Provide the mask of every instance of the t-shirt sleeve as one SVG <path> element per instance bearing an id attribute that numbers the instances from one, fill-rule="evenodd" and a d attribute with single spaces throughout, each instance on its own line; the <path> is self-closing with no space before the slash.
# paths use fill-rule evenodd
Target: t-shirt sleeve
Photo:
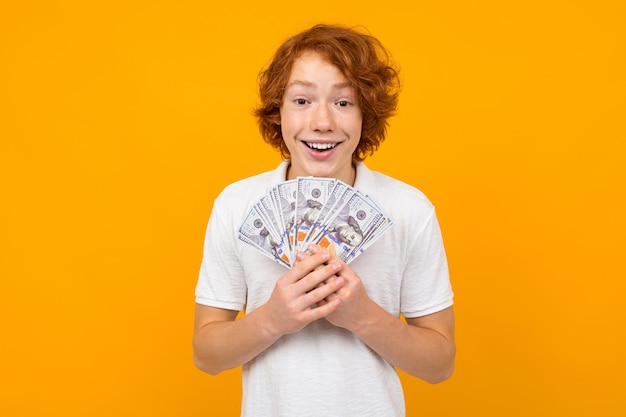
<path id="1" fill-rule="evenodd" d="M 450 282 L 446 253 L 444 247 L 440 227 L 435 212 L 434 207 L 420 230 L 416 231 L 415 238 L 412 243 L 403 279 L 401 301 L 401 310 L 403 315 L 408 318 L 420 317 L 437 312 L 453 305 L 453 294 Z"/>
<path id="2" fill-rule="evenodd" d="M 213 208 L 206 231 L 204 244 L 202 261 L 195 293 L 197 303 L 208 306 L 239 311 L 244 308 L 246 301 L 246 281 L 237 254 L 237 232 L 228 222 L 229 216 L 225 216 L 226 212 L 218 196 Z"/>

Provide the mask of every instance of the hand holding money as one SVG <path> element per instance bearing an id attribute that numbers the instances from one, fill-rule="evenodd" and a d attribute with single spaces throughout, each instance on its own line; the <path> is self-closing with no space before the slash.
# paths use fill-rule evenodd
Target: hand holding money
<path id="1" fill-rule="evenodd" d="M 345 280 L 335 275 L 345 266 L 336 259 L 332 259 L 328 251 L 324 250 L 313 250 L 312 254 L 297 252 L 295 265 L 278 279 L 268 302 L 256 310 L 267 315 L 263 322 L 267 324 L 267 328 L 275 338 L 298 331 L 311 322 L 326 317 L 334 312 L 342 302 L 339 298 L 326 302 L 327 299 L 344 285 Z"/>
<path id="2" fill-rule="evenodd" d="M 321 285 L 329 287 L 333 287 L 339 282 L 341 282 L 341 286 L 327 296 L 324 300 L 317 303 L 316 308 L 324 307 L 328 304 L 334 304 L 338 307 L 324 318 L 335 326 L 344 328 L 358 334 L 359 330 L 364 328 L 364 323 L 368 322 L 367 317 L 367 313 L 377 308 L 377 304 L 369 297 L 365 288 L 359 276 L 347 265 L 343 264 L 342 268 L 338 269 L 336 273 L 323 282 Z M 340 261 L 334 250 L 333 245 L 328 252 L 330 256 L 327 263 L 329 264 Z M 314 256 L 326 250 L 316 245 L 311 245 L 311 252 Z"/>
<path id="3" fill-rule="evenodd" d="M 288 268 L 293 267 L 297 251 L 306 251 L 310 244 L 317 244 L 325 248 L 334 250 L 340 260 L 348 264 L 362 253 L 392 225 L 391 221 L 374 202 L 372 199 L 339 180 L 327 178 L 307 177 L 300 177 L 276 185 L 263 197 L 252 206 L 239 230 L 239 239 L 249 244 L 268 257 Z"/>

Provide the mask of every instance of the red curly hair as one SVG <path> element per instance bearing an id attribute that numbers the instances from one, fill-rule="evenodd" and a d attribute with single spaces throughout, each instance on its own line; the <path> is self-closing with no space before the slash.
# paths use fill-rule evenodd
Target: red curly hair
<path id="1" fill-rule="evenodd" d="M 276 149 L 280 151 L 283 157 L 289 157 L 289 152 L 283 140 L 281 126 L 276 123 L 280 118 L 280 109 L 284 92 L 295 60 L 305 52 L 312 51 L 318 53 L 342 72 L 356 90 L 363 121 L 361 139 L 353 155 L 354 160 L 361 161 L 376 151 L 385 138 L 389 119 L 396 111 L 400 84 L 397 70 L 391 63 L 390 55 L 378 39 L 354 29 L 336 25 L 319 24 L 286 40 L 278 49 L 267 69 L 259 74 L 260 104 L 254 111 L 254 116 L 258 117 L 259 128 L 264 140 Z"/>

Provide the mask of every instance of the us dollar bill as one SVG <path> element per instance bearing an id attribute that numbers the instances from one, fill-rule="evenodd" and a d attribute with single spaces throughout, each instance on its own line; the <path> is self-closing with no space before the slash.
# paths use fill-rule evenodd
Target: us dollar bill
<path id="1" fill-rule="evenodd" d="M 304 177 L 297 177 L 297 184 L 296 209 L 295 221 L 296 245 L 296 250 L 304 250 L 305 240 L 318 218 L 329 196 L 335 185 L 335 180 L 328 178 Z"/>
<path id="2" fill-rule="evenodd" d="M 315 243 L 317 243 L 324 247 L 334 245 L 338 257 L 347 263 L 352 261 L 356 257 L 358 248 L 369 239 L 371 239 L 376 231 L 376 226 L 381 223 L 384 217 L 383 213 L 366 197 L 362 193 L 354 192 L 340 208 L 335 208 L 333 216 L 323 230 L 323 232 Z"/>
<path id="3" fill-rule="evenodd" d="M 291 265 L 292 261 L 291 259 L 280 244 L 280 237 L 274 234 L 268 226 L 268 222 L 261 216 L 255 204 L 250 210 L 239 230 L 239 239 L 250 244 L 267 256 L 282 264 Z"/>
<path id="4" fill-rule="evenodd" d="M 280 183 L 270 189 L 267 194 L 260 198 L 252 205 L 239 229 L 239 240 L 252 246 L 269 258 L 288 268 L 293 266 L 297 251 L 307 251 L 308 246 L 313 242 L 329 249 L 345 262 L 350 263 L 374 243 L 393 223 L 370 197 L 358 191 L 349 185 L 337 179 L 313 177 L 298 177 L 298 178 Z"/>

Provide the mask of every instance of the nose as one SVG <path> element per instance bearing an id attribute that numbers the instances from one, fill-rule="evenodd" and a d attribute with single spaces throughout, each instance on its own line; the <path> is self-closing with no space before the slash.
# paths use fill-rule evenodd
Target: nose
<path id="1" fill-rule="evenodd" d="M 311 122 L 311 126 L 312 130 L 317 131 L 333 131 L 335 127 L 334 124 L 334 118 L 332 113 L 332 109 L 326 104 L 319 104 L 313 109 L 312 113 Z"/>

